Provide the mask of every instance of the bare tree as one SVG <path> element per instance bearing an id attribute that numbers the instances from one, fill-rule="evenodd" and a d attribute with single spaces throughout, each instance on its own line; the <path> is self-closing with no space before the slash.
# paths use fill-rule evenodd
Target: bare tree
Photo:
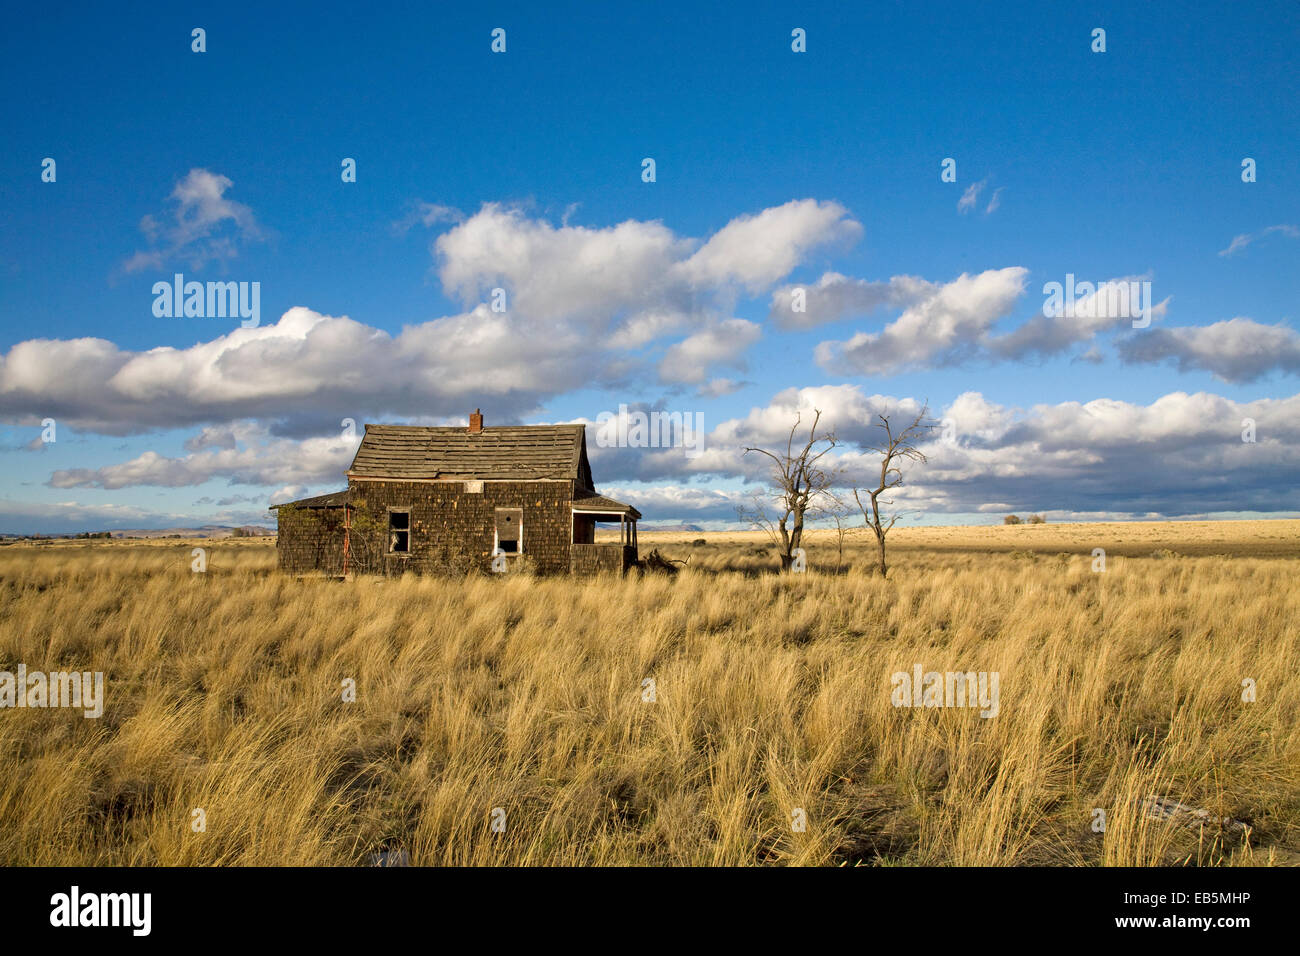
<path id="1" fill-rule="evenodd" d="M 863 514 L 866 523 L 874 532 L 878 542 L 879 566 L 882 577 L 887 575 L 886 548 L 886 536 L 901 515 L 897 512 L 882 519 L 881 505 L 893 506 L 892 498 L 882 500 L 881 496 L 903 484 L 902 462 L 925 462 L 929 459 L 915 446 L 935 425 L 925 422 L 928 413 L 928 403 L 908 425 L 896 434 L 889 415 L 879 414 L 875 426 L 881 429 L 884 437 L 880 445 L 865 449 L 881 456 L 879 479 L 876 486 L 862 489 L 868 496 L 868 502 L 863 503 L 858 486 L 853 487 L 854 498 Z"/>
<path id="2" fill-rule="evenodd" d="M 837 572 L 843 568 L 843 554 L 846 537 L 851 530 L 850 519 L 859 511 L 853 504 L 834 492 L 825 491 L 809 509 L 808 514 L 816 520 L 827 520 L 833 523 L 837 544 Z"/>
<path id="3" fill-rule="evenodd" d="M 795 446 L 795 437 L 803 417 L 799 415 L 792 426 L 784 453 L 746 446 L 745 453 L 756 452 L 771 460 L 771 478 L 774 488 L 769 494 L 756 493 L 752 508 L 737 507 L 738 516 L 757 525 L 767 532 L 780 552 L 782 570 L 788 570 L 793 562 L 793 553 L 801 544 L 806 512 L 813 501 L 829 489 L 834 475 L 817 464 L 837 443 L 833 432 L 817 435 L 821 411 L 815 410 L 815 416 L 806 441 L 800 449 Z M 769 513 L 765 498 L 770 498 L 773 506 Z"/>

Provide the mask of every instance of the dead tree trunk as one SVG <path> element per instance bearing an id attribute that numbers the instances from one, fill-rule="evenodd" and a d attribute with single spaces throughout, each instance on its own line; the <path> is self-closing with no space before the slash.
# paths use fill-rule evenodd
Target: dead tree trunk
<path id="1" fill-rule="evenodd" d="M 910 424 L 895 436 L 889 417 L 881 414 L 876 425 L 883 430 L 884 440 L 879 446 L 868 449 L 882 456 L 877 486 L 863 489 L 868 496 L 868 503 L 863 503 L 858 486 L 853 489 L 854 498 L 863 514 L 866 525 L 873 530 L 878 542 L 878 565 L 882 577 L 887 576 L 886 537 L 900 516 L 897 512 L 883 520 L 881 513 L 881 496 L 889 490 L 901 486 L 903 482 L 901 466 L 902 461 L 927 462 L 926 456 L 915 445 L 933 426 L 924 421 L 929 412 L 926 405 Z M 886 506 L 894 504 L 891 498 L 883 501 Z"/>
<path id="2" fill-rule="evenodd" d="M 756 452 L 771 460 L 771 474 L 774 490 L 767 496 L 774 507 L 775 520 L 769 515 L 763 493 L 756 494 L 752 508 L 737 507 L 738 516 L 762 528 L 780 550 L 781 571 L 789 571 L 794 562 L 794 552 L 801 547 L 806 512 L 812 501 L 827 491 L 832 481 L 832 475 L 818 466 L 819 460 L 837 445 L 832 431 L 818 437 L 817 430 L 821 412 L 817 409 L 806 443 L 798 450 L 793 443 L 802 416 L 797 416 L 789 435 L 786 452 L 782 453 L 746 446 L 745 453 Z"/>

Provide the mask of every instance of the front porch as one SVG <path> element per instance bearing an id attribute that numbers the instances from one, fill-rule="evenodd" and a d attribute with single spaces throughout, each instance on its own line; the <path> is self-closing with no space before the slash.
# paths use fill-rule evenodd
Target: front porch
<path id="1" fill-rule="evenodd" d="M 638 562 L 637 522 L 642 515 L 633 507 L 599 495 L 573 500 L 571 512 L 571 542 L 570 573 L 575 574 L 590 574 L 605 571 L 624 572 Z M 597 523 L 618 523 L 619 538 L 617 542 L 596 542 L 595 538 Z"/>

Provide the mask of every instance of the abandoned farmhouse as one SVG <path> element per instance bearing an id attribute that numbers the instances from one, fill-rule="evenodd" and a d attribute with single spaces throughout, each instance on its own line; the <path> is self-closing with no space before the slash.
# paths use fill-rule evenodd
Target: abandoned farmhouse
<path id="1" fill-rule="evenodd" d="M 346 490 L 273 506 L 278 518 L 278 566 L 288 572 L 367 573 L 509 571 L 525 562 L 538 573 L 592 573 L 604 570 L 624 571 L 637 562 L 637 509 L 595 493 L 587 453 L 584 425 L 484 427 L 480 410 L 473 412 L 468 427 L 369 425 L 348 472 Z M 596 543 L 597 522 L 617 523 L 619 541 Z"/>

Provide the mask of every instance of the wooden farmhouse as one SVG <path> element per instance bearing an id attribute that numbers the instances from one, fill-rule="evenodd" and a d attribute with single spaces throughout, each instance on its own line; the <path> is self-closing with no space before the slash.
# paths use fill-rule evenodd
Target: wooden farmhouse
<path id="1" fill-rule="evenodd" d="M 278 565 L 283 571 L 333 574 L 425 572 L 511 571 L 524 564 L 543 574 L 624 571 L 637 561 L 637 509 L 596 493 L 587 456 L 584 425 L 484 427 L 481 413 L 476 409 L 467 428 L 369 425 L 348 472 L 346 490 L 278 505 Z M 617 523 L 619 541 L 595 543 L 597 522 Z"/>

